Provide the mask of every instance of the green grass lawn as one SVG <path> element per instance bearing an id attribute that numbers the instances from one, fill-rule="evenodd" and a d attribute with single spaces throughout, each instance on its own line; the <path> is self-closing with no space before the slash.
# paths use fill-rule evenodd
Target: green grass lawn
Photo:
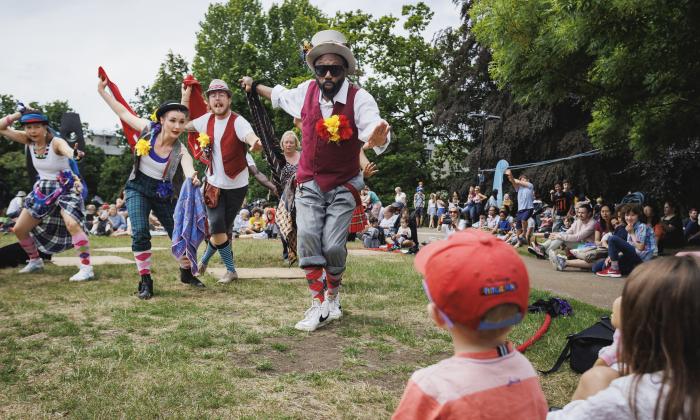
<path id="1" fill-rule="evenodd" d="M 137 280 L 135 265 L 96 266 L 96 281 L 76 285 L 66 280 L 76 269 L 49 265 L 42 274 L 18 275 L 16 269 L 0 270 L 0 409 L 0 418 L 31 418 L 61 416 L 84 418 L 135 418 L 158 417 L 201 418 L 389 418 L 410 375 L 415 370 L 449 356 L 451 349 L 450 336 L 432 326 L 424 311 L 427 301 L 409 256 L 350 257 L 342 294 L 344 317 L 313 334 L 302 333 L 292 329 L 310 303 L 304 280 L 246 280 L 220 288 L 208 274 L 202 278 L 209 288 L 198 291 L 180 283 L 178 268 L 168 251 L 154 252 L 155 299 L 142 302 L 134 296 Z M 555 319 L 548 334 L 525 353 L 537 369 L 550 368 L 563 347 L 566 335 L 580 330 L 591 324 L 606 311 L 573 301 L 574 317 Z M 236 264 L 241 267 L 282 266 L 280 242 L 276 241 L 235 241 Z M 566 368 L 541 380 L 550 405 L 566 404 L 579 377 Z M 530 337 L 542 322 L 543 315 L 531 315 L 512 332 L 511 339 L 517 344 Z M 130 238 L 92 238 L 92 248 L 130 246 Z M 168 247 L 167 238 L 156 238 L 154 246 Z M 15 241 L 13 236 L 0 237 L 0 246 Z M 531 299 L 549 296 L 533 289 Z M 217 255 L 211 266 L 221 265 Z M 131 259 L 130 254 L 115 254 Z M 73 250 L 62 255 L 74 256 Z"/>

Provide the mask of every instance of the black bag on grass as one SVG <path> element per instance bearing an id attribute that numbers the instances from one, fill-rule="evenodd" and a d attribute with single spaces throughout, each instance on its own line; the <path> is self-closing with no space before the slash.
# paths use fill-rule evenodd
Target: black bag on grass
<path id="1" fill-rule="evenodd" d="M 602 317 L 598 322 L 578 333 L 567 336 L 567 343 L 555 364 L 552 368 L 546 371 L 540 371 L 544 374 L 549 374 L 558 371 L 563 363 L 568 359 L 572 370 L 579 373 L 582 373 L 591 368 L 598 357 L 599 351 L 604 347 L 612 344 L 613 340 L 614 328 L 611 323 L 609 317 Z"/>

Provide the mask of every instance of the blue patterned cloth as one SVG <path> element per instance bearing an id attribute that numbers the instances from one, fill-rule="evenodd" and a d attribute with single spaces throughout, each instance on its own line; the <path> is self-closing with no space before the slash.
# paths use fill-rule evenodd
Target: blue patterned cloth
<path id="1" fill-rule="evenodd" d="M 191 271 L 193 275 L 198 274 L 197 255 L 197 249 L 206 236 L 205 219 L 206 221 L 206 211 L 202 194 L 200 190 L 192 185 L 191 179 L 187 179 L 183 184 L 175 209 L 174 216 L 174 226 L 171 251 L 175 258 L 179 260 L 185 254 L 191 265 Z"/>

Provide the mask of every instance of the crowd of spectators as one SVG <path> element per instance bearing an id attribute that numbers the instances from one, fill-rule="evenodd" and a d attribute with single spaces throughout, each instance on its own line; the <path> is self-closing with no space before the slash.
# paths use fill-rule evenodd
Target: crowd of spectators
<path id="1" fill-rule="evenodd" d="M 689 246 L 700 246 L 700 231 L 697 208 L 690 208 L 685 219 L 675 203 L 669 200 L 664 202 L 660 212 L 638 192 L 607 201 L 601 197 L 591 200 L 583 191 L 577 191 L 570 180 L 556 181 L 550 190 L 548 200 L 543 200 L 536 194 L 534 186 L 525 175 L 515 176 L 506 169 L 506 188 L 499 206 L 498 200 L 499 190 L 489 191 L 485 194 L 478 185 L 470 186 L 463 197 L 456 191 L 450 195 L 435 193 L 426 194 L 423 182 L 419 183 L 411 200 L 399 186 L 395 188 L 394 202 L 384 208 L 378 195 L 367 186 L 361 192 L 362 200 L 369 222 L 363 237 L 364 247 L 393 249 L 406 248 L 414 250 L 418 247 L 418 235 L 410 235 L 411 226 L 435 229 L 443 233 L 446 239 L 455 232 L 469 228 L 485 230 L 514 247 L 527 247 L 528 251 L 540 258 L 549 260 L 554 268 L 560 271 L 574 269 L 590 270 L 601 276 L 617 277 L 628 274 L 637 265 L 667 251 Z M 413 205 L 410 210 L 407 202 Z"/>

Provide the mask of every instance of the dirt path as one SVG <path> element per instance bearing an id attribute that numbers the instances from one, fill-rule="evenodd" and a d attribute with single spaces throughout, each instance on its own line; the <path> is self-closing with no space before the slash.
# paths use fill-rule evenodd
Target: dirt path
<path id="1" fill-rule="evenodd" d="M 548 261 L 527 257 L 523 257 L 529 273 L 532 287 L 542 290 L 546 290 L 563 297 L 569 297 L 603 308 L 610 308 L 614 299 L 621 294 L 625 279 L 602 278 L 596 276 L 589 272 L 574 270 L 562 272 L 557 272 Z M 442 233 L 422 228 L 419 232 L 419 241 L 425 241 L 429 239 L 439 239 L 443 237 Z"/>

